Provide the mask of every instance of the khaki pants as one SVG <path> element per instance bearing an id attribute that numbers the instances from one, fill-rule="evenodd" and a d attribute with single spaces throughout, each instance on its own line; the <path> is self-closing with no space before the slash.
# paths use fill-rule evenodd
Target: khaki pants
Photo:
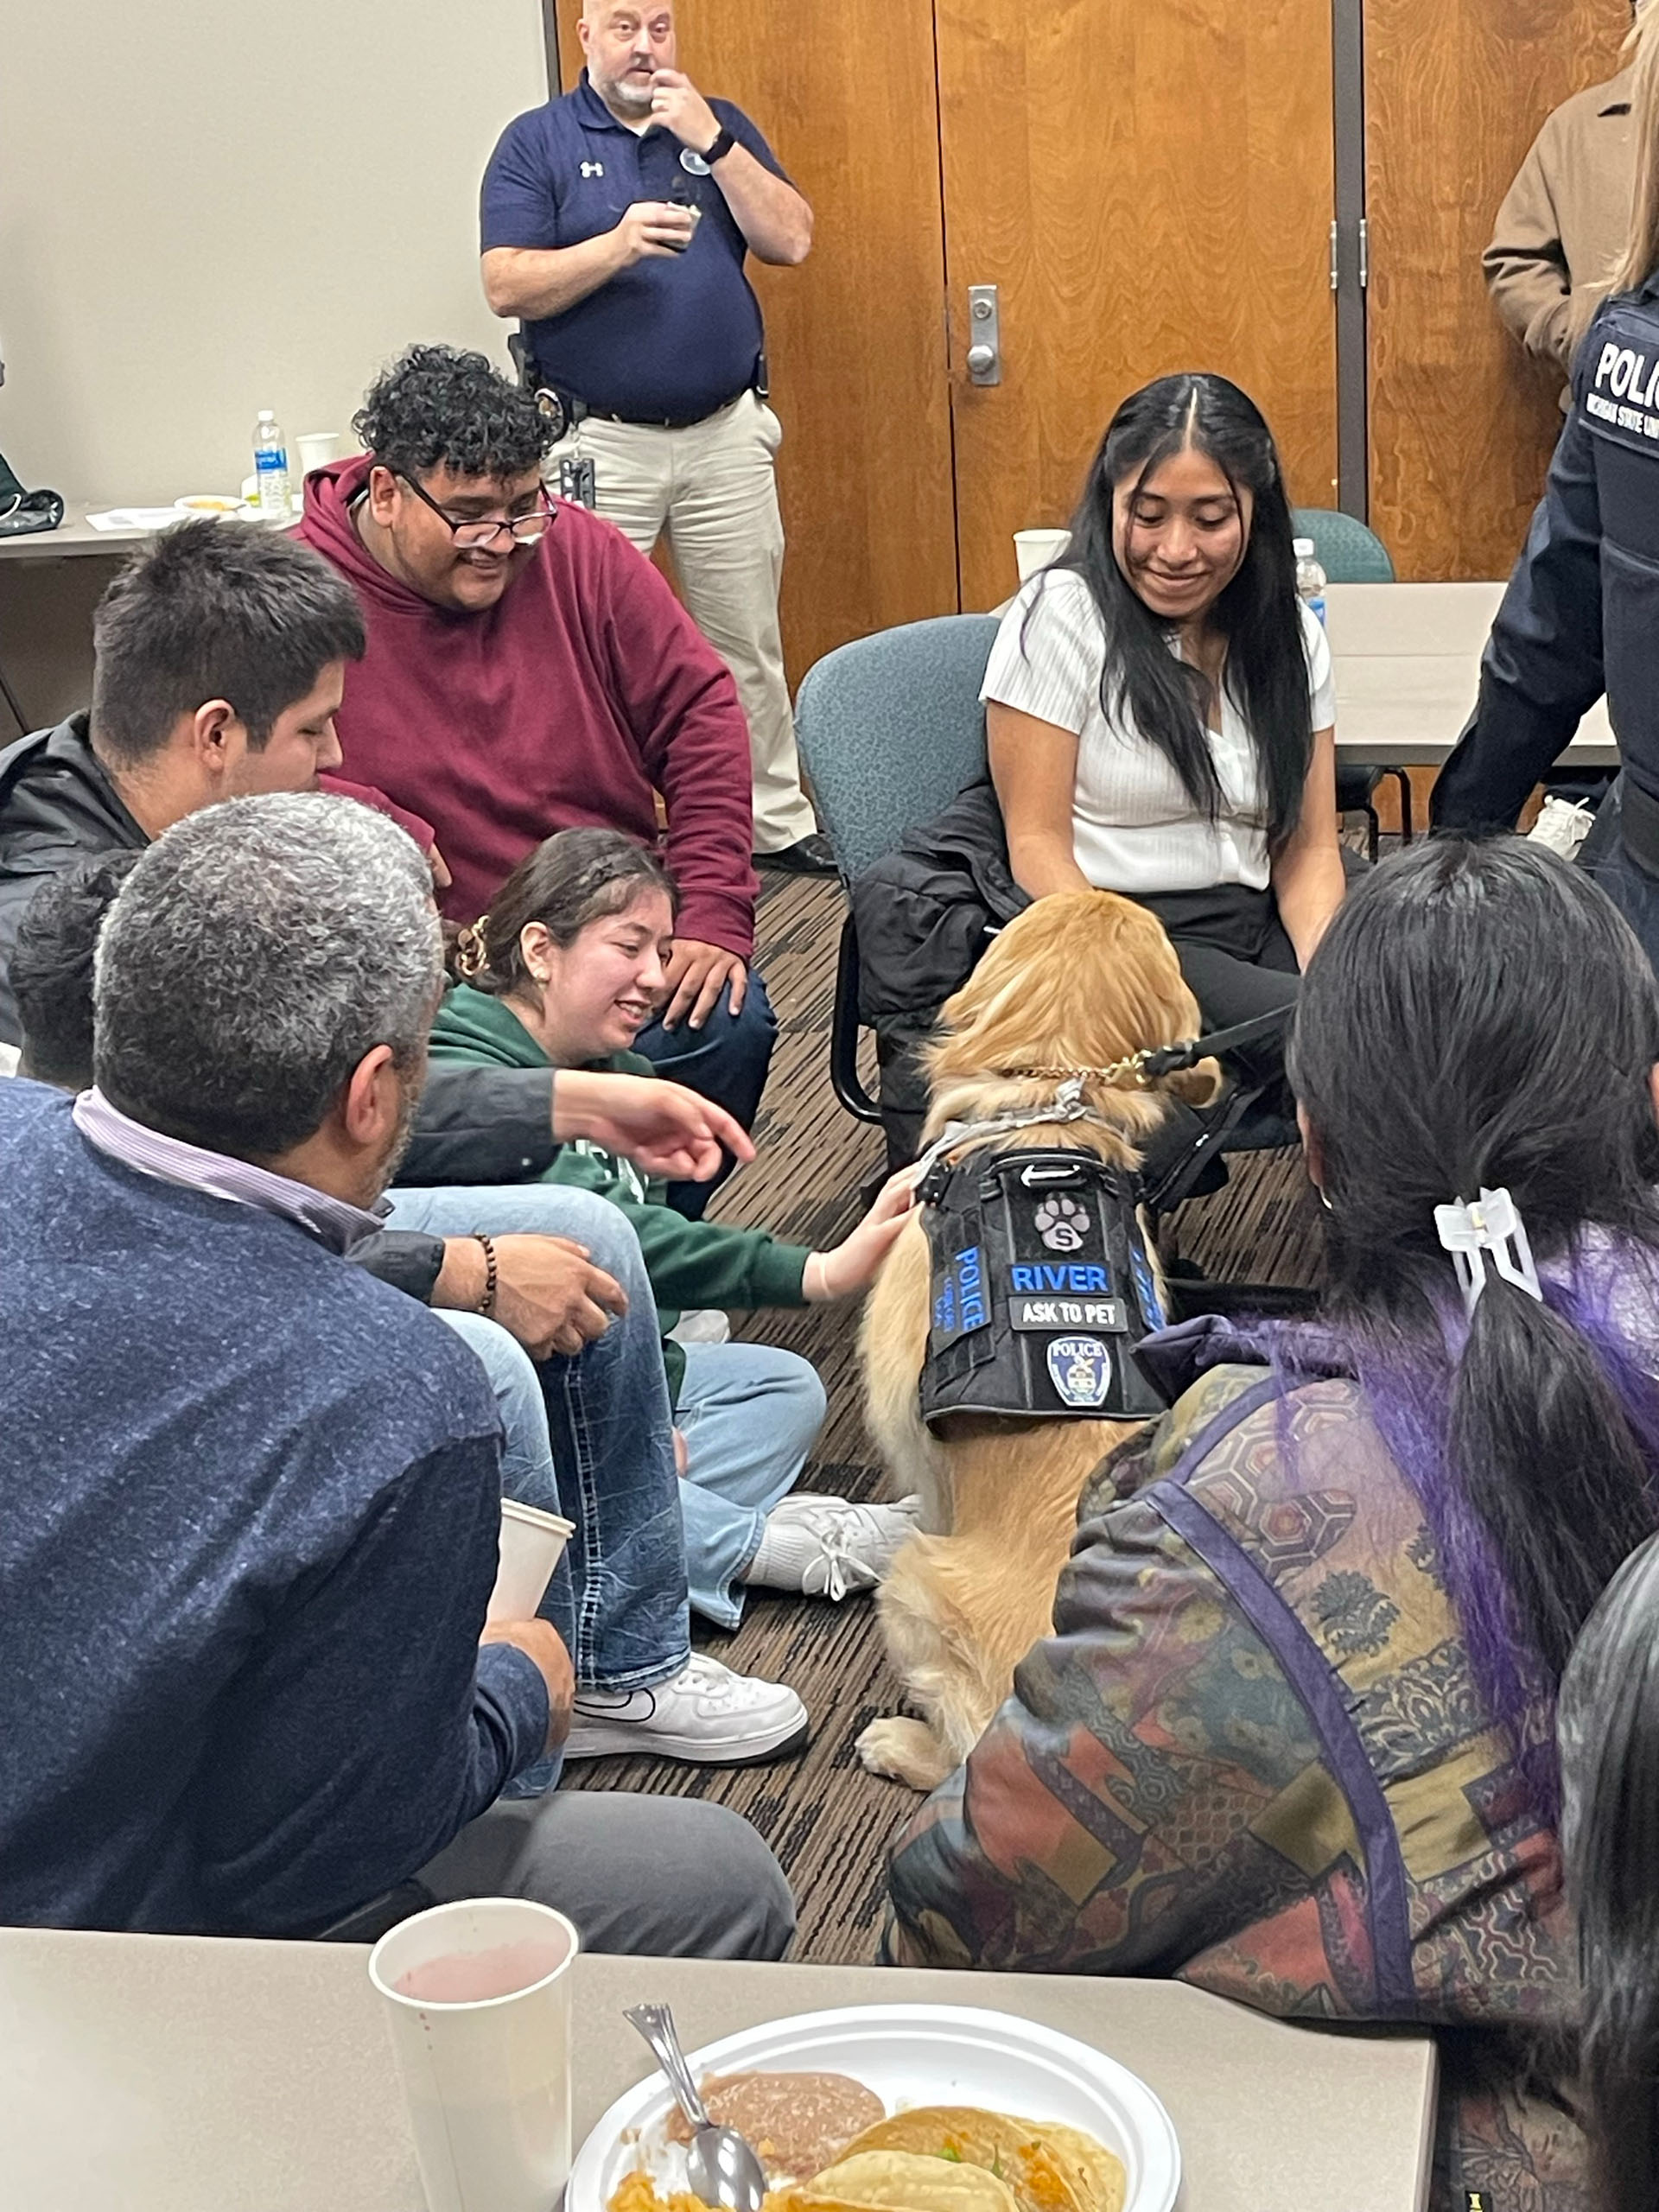
<path id="1" fill-rule="evenodd" d="M 817 824 L 802 788 L 778 618 L 784 539 L 772 461 L 782 434 L 778 417 L 752 391 L 688 429 L 671 430 L 588 418 L 552 451 L 545 465 L 549 483 L 556 490 L 559 461 L 572 454 L 594 462 L 597 512 L 621 529 L 643 555 L 666 533 L 687 610 L 733 673 L 750 731 L 755 851 L 778 851 L 814 833 Z"/>

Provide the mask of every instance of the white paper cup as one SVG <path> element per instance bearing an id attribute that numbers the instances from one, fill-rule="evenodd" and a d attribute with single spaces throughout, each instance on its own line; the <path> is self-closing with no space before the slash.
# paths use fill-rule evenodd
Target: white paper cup
<path id="1" fill-rule="evenodd" d="M 575 1525 L 565 1519 L 505 1497 L 502 1503 L 498 1574 L 486 1611 L 486 1621 L 526 1621 L 534 1617 Z"/>
<path id="2" fill-rule="evenodd" d="M 383 1999 L 408 2105 L 420 2171 L 430 2212 L 551 2212 L 568 2177 L 571 2158 L 570 1966 L 581 1949 L 578 1931 L 563 1914 L 528 1900 L 486 1898 L 442 1905 L 404 1921 L 380 1938 L 368 1960 L 371 1980 Z M 441 1961 L 449 1968 L 432 1986 L 464 1986 L 468 1960 L 479 1985 L 511 1984 L 514 1953 L 525 1985 L 499 1995 L 445 2001 L 420 1991 L 420 1979 Z M 411 1975 L 416 1979 L 413 1994 L 398 1988 Z"/>
<path id="3" fill-rule="evenodd" d="M 1021 584 L 1062 554 L 1070 543 L 1071 533 L 1067 529 L 1033 528 L 1014 532 L 1014 540 L 1019 578 Z"/>
<path id="4" fill-rule="evenodd" d="M 340 433 L 329 431 L 301 435 L 296 441 L 302 475 L 306 475 L 339 457 L 341 445 Z"/>

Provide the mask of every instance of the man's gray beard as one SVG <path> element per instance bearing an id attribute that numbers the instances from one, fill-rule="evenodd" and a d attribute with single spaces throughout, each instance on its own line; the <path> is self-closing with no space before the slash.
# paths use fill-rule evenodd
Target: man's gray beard
<path id="1" fill-rule="evenodd" d="M 377 1198 L 383 1197 L 392 1183 L 412 1141 L 413 1126 L 424 1082 L 425 1069 L 423 1065 L 416 1081 L 403 1083 L 398 1122 L 385 1156 L 378 1166 L 375 1178 Z"/>
<path id="2" fill-rule="evenodd" d="M 637 92 L 622 81 L 611 79 L 601 88 L 602 95 L 607 100 L 642 113 L 649 111 L 652 97 L 650 87 L 642 92 Z"/>

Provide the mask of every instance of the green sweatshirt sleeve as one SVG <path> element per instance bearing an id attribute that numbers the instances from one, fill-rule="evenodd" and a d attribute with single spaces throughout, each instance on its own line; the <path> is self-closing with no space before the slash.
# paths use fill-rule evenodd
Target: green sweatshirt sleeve
<path id="1" fill-rule="evenodd" d="M 634 1227 L 659 1308 L 797 1306 L 805 1304 L 802 1279 L 810 1249 L 783 1243 L 764 1230 L 740 1229 L 715 1223 L 689 1220 L 665 1205 L 643 1201 L 631 1194 L 609 1156 L 569 1144 L 561 1150 L 542 1179 L 593 1191 L 616 1204 Z"/>

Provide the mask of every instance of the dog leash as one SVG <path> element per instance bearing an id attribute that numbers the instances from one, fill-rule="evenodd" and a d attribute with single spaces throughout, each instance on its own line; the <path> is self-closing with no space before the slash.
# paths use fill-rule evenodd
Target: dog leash
<path id="1" fill-rule="evenodd" d="M 1058 1085 L 1052 1100 L 979 1122 L 951 1122 L 919 1157 L 914 1184 L 918 1205 L 929 1203 L 928 1179 L 948 1154 L 973 1141 L 1042 1124 L 1089 1122 L 1109 1128 L 1115 1126 L 1089 1106 L 1082 1096 L 1085 1083 L 1095 1081 L 1144 1090 L 1164 1077 L 1250 1044 L 1284 1028 L 1294 1009 L 1287 1006 L 1197 1038 L 1156 1048 L 1148 1047 L 1107 1066 L 1077 1069 L 1028 1065 L 995 1072 L 1002 1079 L 1053 1079 Z M 1192 1162 L 1181 1164 L 1194 1174 L 1211 1148 L 1230 1131 L 1259 1092 L 1249 1089 L 1236 1095 L 1217 1125 L 1197 1139 Z M 1191 1179 L 1178 1170 L 1178 1179 Z"/>
<path id="2" fill-rule="evenodd" d="M 1031 1079 L 1061 1079 L 1063 1091 L 1068 1081 L 1092 1081 L 1142 1088 L 1168 1074 L 1192 1067 L 1205 1058 L 1221 1057 L 1284 1028 L 1294 1009 L 1288 1005 L 1195 1039 L 1158 1048 L 1146 1047 L 1123 1059 L 1104 1066 L 1072 1069 L 1046 1066 L 1022 1066 L 1001 1071 L 1005 1077 Z"/>

